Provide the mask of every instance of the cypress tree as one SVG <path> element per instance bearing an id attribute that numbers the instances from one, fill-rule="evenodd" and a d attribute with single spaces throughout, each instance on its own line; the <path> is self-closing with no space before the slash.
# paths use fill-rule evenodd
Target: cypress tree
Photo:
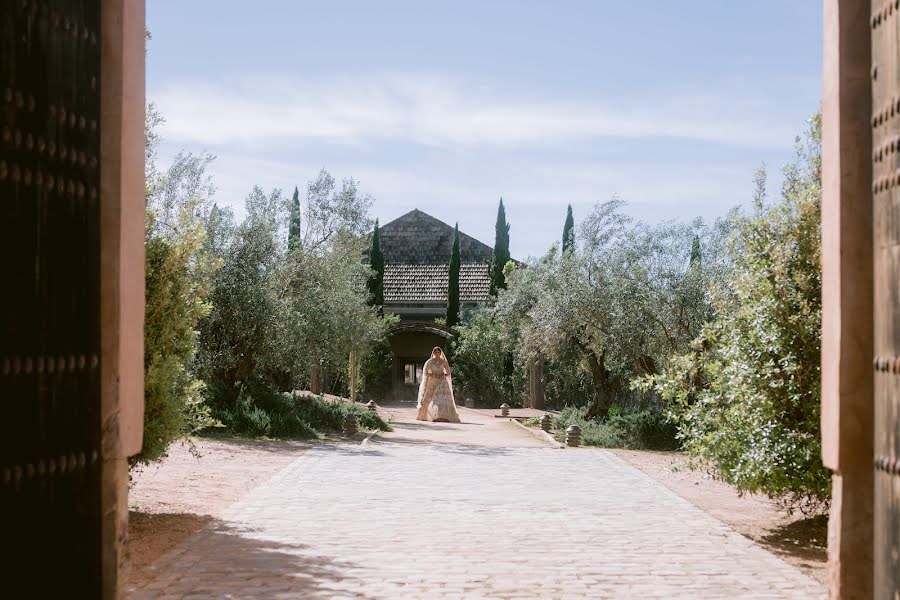
<path id="1" fill-rule="evenodd" d="M 293 250 L 299 246 L 301 238 L 301 216 L 299 194 L 299 189 L 295 187 L 290 209 L 290 216 L 288 234 L 288 246 L 289 250 Z"/>
<path id="2" fill-rule="evenodd" d="M 564 254 L 574 246 L 574 219 L 571 205 L 569 204 L 568 206 L 566 219 L 564 225 L 562 240 L 562 252 Z"/>
<path id="3" fill-rule="evenodd" d="M 384 254 L 381 245 L 378 219 L 376 220 L 369 254 L 369 261 L 370 267 L 373 272 L 368 283 L 370 298 L 370 305 L 378 307 L 380 313 L 384 303 Z"/>
<path id="4" fill-rule="evenodd" d="M 702 256 L 701 251 L 701 247 L 699 235 L 695 234 L 692 242 L 692 246 L 689 265 L 689 268 L 700 268 L 701 264 Z"/>
<path id="5" fill-rule="evenodd" d="M 510 224 L 506 221 L 505 208 L 501 197 L 499 205 L 495 230 L 496 232 L 490 275 L 491 279 L 491 286 L 490 290 L 492 295 L 496 295 L 499 289 L 506 289 L 506 283 L 503 271 L 505 266 L 510 259 L 509 242 L 509 238 Z"/>
<path id="6" fill-rule="evenodd" d="M 448 327 L 454 327 L 459 323 L 460 313 L 460 287 L 459 283 L 461 262 L 458 223 L 457 223 L 454 230 L 452 246 L 449 265 L 448 282 L 448 299 L 446 317 L 446 323 Z"/>

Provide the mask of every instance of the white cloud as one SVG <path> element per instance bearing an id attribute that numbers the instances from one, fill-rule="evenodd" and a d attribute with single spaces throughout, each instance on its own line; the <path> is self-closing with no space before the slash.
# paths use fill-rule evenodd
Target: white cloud
<path id="1" fill-rule="evenodd" d="M 325 165 L 336 178 L 352 176 L 359 181 L 362 190 L 376 197 L 373 214 L 384 223 L 414 208 L 419 208 L 451 224 L 457 221 L 464 232 L 491 244 L 498 199 L 503 195 L 513 227 L 512 246 L 515 255 L 522 258 L 543 253 L 559 237 L 567 203 L 573 204 L 577 221 L 587 213 L 592 204 L 618 193 L 628 204 L 628 211 L 642 219 L 652 221 L 667 218 L 692 219 L 697 216 L 711 218 L 723 214 L 731 207 L 748 199 L 751 190 L 752 166 L 745 168 L 731 166 L 713 167 L 706 164 L 646 164 L 639 161 L 612 165 L 599 160 L 585 160 L 548 163 L 540 158 L 505 156 L 503 161 L 490 163 L 484 170 L 451 170 L 441 161 L 417 164 L 414 168 L 403 164 L 379 166 L 352 157 Z M 223 150 L 211 167 L 218 202 L 232 207 L 240 219 L 244 213 L 243 201 L 254 183 L 268 189 L 279 186 L 288 195 L 296 184 L 302 189 L 323 165 L 304 160 L 264 158 L 237 150 Z M 176 148 L 167 143 L 160 159 L 165 162 Z"/>
<path id="2" fill-rule="evenodd" d="M 444 77 L 410 74 L 384 74 L 373 76 L 304 81 L 277 75 L 219 83 L 173 80 L 151 93 L 167 119 L 166 136 L 175 141 L 215 146 L 231 144 L 264 144 L 283 140 L 357 144 L 391 141 L 437 147 L 508 146 L 552 146 L 589 141 L 608 136 L 631 138 L 669 137 L 757 148 L 779 146 L 792 137 L 793 125 L 773 116 L 780 111 L 731 88 L 715 93 L 676 94 L 660 89 L 644 100 L 612 104 L 589 98 L 511 97 L 486 87 Z"/>

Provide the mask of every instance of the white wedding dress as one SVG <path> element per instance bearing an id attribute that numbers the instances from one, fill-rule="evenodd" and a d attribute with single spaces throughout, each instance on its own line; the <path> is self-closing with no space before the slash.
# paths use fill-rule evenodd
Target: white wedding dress
<path id="1" fill-rule="evenodd" d="M 444 359 L 431 357 L 425 364 L 422 373 L 417 403 L 417 419 L 425 421 L 441 421 L 458 423 L 460 420 L 453 394 L 451 377 L 448 363 Z"/>

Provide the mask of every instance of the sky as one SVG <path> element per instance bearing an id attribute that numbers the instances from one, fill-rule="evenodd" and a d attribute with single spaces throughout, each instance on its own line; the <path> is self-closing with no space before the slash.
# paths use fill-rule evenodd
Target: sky
<path id="1" fill-rule="evenodd" d="M 643 0 L 635 2 L 616 0 L 457 0 L 450 2 L 415 0 L 241 0 L 148 0 L 147 98 L 165 116 L 159 157 L 163 165 L 178 151 L 215 154 L 211 172 L 218 202 L 242 216 L 244 199 L 253 187 L 303 190 L 324 166 L 338 180 L 351 177 L 376 198 L 372 213 L 383 224 L 416 207 L 493 246 L 497 204 L 502 196 L 511 228 L 511 252 L 516 259 L 543 254 L 561 236 L 567 205 L 572 204 L 577 224 L 598 203 L 618 195 L 633 217 L 647 221 L 713 219 L 752 199 L 754 170 L 766 163 L 771 194 L 779 191 L 781 167 L 793 157 L 794 140 L 821 103 L 821 2 L 812 0 Z"/>

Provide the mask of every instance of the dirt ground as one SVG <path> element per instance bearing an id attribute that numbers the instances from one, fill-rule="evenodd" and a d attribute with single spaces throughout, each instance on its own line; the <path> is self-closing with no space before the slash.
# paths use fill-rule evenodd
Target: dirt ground
<path id="1" fill-rule="evenodd" d="M 194 438 L 193 449 L 187 444 L 177 444 L 170 448 L 168 457 L 161 463 L 132 472 L 132 481 L 129 493 L 129 555 L 130 561 L 129 584 L 137 584 L 148 578 L 147 567 L 161 555 L 215 519 L 218 514 L 256 486 L 268 479 L 311 445 L 307 442 Z"/>
<path id="2" fill-rule="evenodd" d="M 731 486 L 713 479 L 704 472 L 688 470 L 683 454 L 675 452 L 665 452 L 613 450 L 615 454 L 632 464 L 699 508 L 721 520 L 743 535 L 751 539 L 818 581 L 824 582 L 826 561 L 827 533 L 827 519 L 823 516 L 806 518 L 802 515 L 787 515 L 765 496 L 753 495 L 739 496 Z"/>

